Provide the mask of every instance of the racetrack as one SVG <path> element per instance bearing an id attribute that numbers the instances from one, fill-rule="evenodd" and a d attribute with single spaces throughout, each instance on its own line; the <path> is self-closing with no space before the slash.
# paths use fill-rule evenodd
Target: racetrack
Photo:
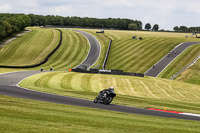
<path id="1" fill-rule="evenodd" d="M 93 101 L 63 96 L 45 93 L 31 90 L 18 87 L 16 84 L 17 83 L 23 79 L 34 74 L 41 73 L 38 71 L 23 71 L 21 72 L 9 73 L 0 75 L 0 94 L 19 98 L 22 98 L 35 100 L 49 102 L 63 104 L 78 106 L 85 107 L 102 109 L 107 110 L 122 112 L 127 113 L 131 113 L 145 115 L 157 116 L 161 117 L 176 118 L 180 119 L 193 120 L 200 121 L 200 117 L 184 115 L 171 113 L 166 112 L 162 112 L 151 110 L 144 109 L 131 107 L 118 105 L 110 104 L 112 105 L 97 104 L 93 103 Z"/>
<path id="2" fill-rule="evenodd" d="M 63 96 L 34 91 L 17 86 L 18 83 L 25 78 L 34 74 L 41 73 L 38 71 L 24 71 L 20 72 L 17 72 L 4 74 L 0 74 L 0 94 L 19 98 L 22 98 L 35 100 L 49 102 L 63 104 L 78 106 L 93 108 L 122 112 L 127 113 L 131 113 L 145 115 L 157 116 L 161 117 L 176 118 L 180 119 L 193 120 L 200 121 L 200 117 L 184 115 L 171 113 L 165 112 L 159 112 L 157 111 L 144 109 L 131 107 L 118 105 L 110 104 L 112 105 L 97 104 L 93 103 L 93 101 Z M 98 50 L 96 51 L 90 50 L 90 52 L 88 56 L 84 62 L 79 65 L 80 66 L 85 63 L 88 64 L 92 65 L 92 63 L 95 63 L 98 58 L 99 52 L 97 55 Z M 89 44 L 94 44 L 91 42 L 96 42 L 96 38 L 91 38 L 92 40 Z M 94 54 L 96 58 L 95 60 L 94 58 Z M 100 49 L 100 47 L 96 49 Z"/>
<path id="3" fill-rule="evenodd" d="M 99 43 L 95 37 L 90 34 L 87 33 L 82 31 L 74 30 L 75 31 L 82 34 L 83 35 L 87 38 L 90 44 L 90 50 L 87 57 L 81 64 L 76 67 L 79 68 L 80 68 L 84 66 L 90 67 L 95 64 L 98 59 L 100 55 L 101 49 L 101 47 Z"/>
<path id="4" fill-rule="evenodd" d="M 146 72 L 145 73 L 146 77 L 147 76 L 157 77 L 170 63 L 174 60 L 185 50 L 189 47 L 196 44 L 200 44 L 200 42 L 184 42 L 186 43 L 182 43 L 179 45 L 168 54 L 165 56 L 151 68 Z"/>

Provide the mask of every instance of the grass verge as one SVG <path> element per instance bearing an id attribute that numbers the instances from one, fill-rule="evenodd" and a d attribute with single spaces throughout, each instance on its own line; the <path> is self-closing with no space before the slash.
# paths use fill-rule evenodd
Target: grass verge
<path id="1" fill-rule="evenodd" d="M 100 110 L 98 109 L 92 109 L 88 108 L 71 106 L 59 104 L 50 103 L 14 98 L 0 95 L 0 103 L 1 101 L 0 110 L 0 128 L 1 132 L 18 132 L 22 133 L 29 132 L 49 132 L 47 133 L 64 132 L 70 133 L 73 132 L 89 133 L 100 132 L 119 133 L 124 132 L 129 133 L 147 133 L 151 132 L 158 133 L 162 132 L 163 133 L 196 133 L 200 131 L 200 127 L 199 126 L 200 122 L 196 121 L 184 120 L 165 118 L 139 115 L 129 114 L 117 112 Z"/>

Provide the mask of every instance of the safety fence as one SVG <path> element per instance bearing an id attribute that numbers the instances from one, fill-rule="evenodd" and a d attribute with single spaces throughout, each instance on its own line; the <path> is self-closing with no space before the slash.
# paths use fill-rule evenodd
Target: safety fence
<path id="1" fill-rule="evenodd" d="M 107 62 L 110 51 L 112 42 L 112 40 L 110 38 L 109 44 L 105 58 L 104 62 L 102 66 L 102 69 L 105 69 L 106 67 Z"/>
<path id="2" fill-rule="evenodd" d="M 76 68 L 71 70 L 74 72 L 87 73 L 101 74 L 105 74 L 118 75 L 122 75 L 133 76 L 144 77 L 144 74 L 139 73 L 135 73 L 123 72 L 123 70 L 110 70 L 96 69 L 91 69 L 89 70 L 80 68 Z"/>
<path id="3" fill-rule="evenodd" d="M 200 56 L 199 54 L 197 57 L 198 58 L 196 58 L 189 64 L 182 69 L 170 78 L 172 80 L 173 80 L 178 76 L 184 71 L 188 68 L 194 64 L 199 60 Z"/>

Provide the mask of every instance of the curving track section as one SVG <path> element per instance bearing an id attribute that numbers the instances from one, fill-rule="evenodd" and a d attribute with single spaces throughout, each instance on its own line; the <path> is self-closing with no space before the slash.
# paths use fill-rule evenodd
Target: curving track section
<path id="1" fill-rule="evenodd" d="M 196 44 L 200 44 L 200 42 L 184 42 L 186 43 L 182 43 L 176 47 L 171 51 L 169 55 L 168 54 L 162 58 L 159 62 L 154 65 L 154 67 L 150 68 L 146 73 L 145 71 L 145 75 L 148 76 L 157 77 L 168 65 L 172 62 L 185 50 L 189 47 Z"/>
<path id="2" fill-rule="evenodd" d="M 81 64 L 76 67 L 76 68 L 80 68 L 84 66 L 90 67 L 95 64 L 99 57 L 100 56 L 101 48 L 100 44 L 95 37 L 90 34 L 87 33 L 82 31 L 74 30 L 74 31 L 79 33 L 85 36 L 88 40 L 90 44 L 90 49 L 88 54 L 86 58 Z"/>

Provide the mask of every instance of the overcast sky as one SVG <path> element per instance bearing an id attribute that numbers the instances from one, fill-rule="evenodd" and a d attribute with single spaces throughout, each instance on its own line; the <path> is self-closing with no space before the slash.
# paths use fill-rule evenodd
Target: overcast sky
<path id="1" fill-rule="evenodd" d="M 127 18 L 135 20 L 139 20 L 143 22 L 143 27 L 147 22 L 152 24 L 150 25 L 159 24 L 160 29 L 165 29 L 172 30 L 174 26 L 179 26 L 184 25 L 189 27 L 194 26 L 200 26 L 200 0 L 0 0 L 0 13 L 20 13 L 31 14 L 29 13 L 44 15 L 51 15 L 70 16 L 89 17 L 102 18 L 106 18 L 110 17 L 115 18 Z"/>

